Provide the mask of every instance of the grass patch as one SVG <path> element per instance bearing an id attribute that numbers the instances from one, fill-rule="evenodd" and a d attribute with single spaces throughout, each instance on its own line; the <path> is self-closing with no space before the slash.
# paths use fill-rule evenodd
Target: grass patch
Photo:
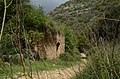
<path id="1" fill-rule="evenodd" d="M 74 65 L 75 65 L 81 61 L 75 62 L 77 61 L 71 61 L 57 60 L 53 60 L 39 61 L 34 61 L 36 62 L 32 61 L 31 62 L 30 64 L 29 60 L 25 60 L 28 62 L 26 62 L 26 66 L 27 72 L 30 72 L 28 73 L 33 72 L 40 72 L 46 70 L 50 71 L 48 70 L 54 70 L 59 68 L 63 68 L 70 67 Z M 9 66 L 7 65 L 2 68 L 1 66 L 0 71 L 0 79 L 2 79 L 4 75 L 5 76 L 13 77 L 13 73 L 15 75 L 16 74 L 21 75 L 19 74 L 23 73 L 23 71 L 22 66 L 18 65 L 13 65 Z"/>
<path id="2" fill-rule="evenodd" d="M 91 50 L 87 51 L 92 54 L 90 56 L 89 54 L 88 60 L 89 60 L 86 67 L 83 71 L 83 72 L 80 73 L 75 77 L 71 79 L 120 79 L 120 45 L 118 44 L 117 44 L 113 46 L 112 44 L 106 43 L 108 44 L 103 45 L 105 44 L 100 45 L 95 47 L 95 45 Z"/>

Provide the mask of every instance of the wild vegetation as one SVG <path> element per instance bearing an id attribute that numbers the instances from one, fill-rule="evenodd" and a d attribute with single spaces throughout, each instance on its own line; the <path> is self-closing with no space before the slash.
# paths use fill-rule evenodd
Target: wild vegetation
<path id="1" fill-rule="evenodd" d="M 74 64 L 75 66 L 79 62 L 75 63 L 76 61 L 80 61 L 81 57 L 80 58 L 80 53 L 85 53 L 87 56 L 87 63 L 85 68 L 82 72 L 76 73 L 76 76 L 72 79 L 119 79 L 120 77 L 120 37 L 119 39 L 120 31 L 120 19 L 119 21 L 120 13 L 120 0 L 71 0 L 61 5 L 54 10 L 50 12 L 47 16 L 45 15 L 43 10 L 42 7 L 36 7 L 32 5 L 31 5 L 29 0 L 0 0 L 0 27 L 1 31 L 0 50 L 0 78 L 2 78 L 6 76 L 8 77 L 8 76 L 13 79 L 13 74 L 22 72 L 26 75 L 26 71 L 30 76 L 32 72 L 38 72 L 44 70 L 49 70 L 61 68 L 69 67 Z M 58 32 L 64 35 L 65 37 L 65 52 L 59 56 L 59 58 L 55 60 L 50 60 L 46 58 L 36 59 L 32 59 L 31 52 L 33 52 L 32 49 L 32 43 L 37 44 L 41 42 L 42 38 L 44 38 L 45 34 L 48 33 L 55 33 Z"/>
<path id="2" fill-rule="evenodd" d="M 95 0 L 71 0 L 67 2 L 58 7 L 53 11 L 48 14 L 52 19 L 59 23 L 63 23 L 67 25 L 68 26 L 70 26 L 73 31 L 77 36 L 77 41 L 76 47 L 78 48 L 79 52 L 82 52 L 87 53 L 88 57 L 88 63 L 86 69 L 75 77 L 75 79 L 119 79 L 120 77 L 120 64 L 119 60 L 120 56 L 119 49 L 119 45 L 120 23 L 119 19 L 120 13 L 119 15 L 120 1 L 118 0 Z"/>
<path id="3" fill-rule="evenodd" d="M 67 2 L 59 7 L 58 6 L 55 10 L 48 14 L 52 19 L 59 23 L 64 23 L 66 25 L 70 26 L 73 31 L 77 34 L 79 41 L 78 45 L 80 50 L 84 47 L 87 47 L 89 45 L 86 43 L 90 42 L 86 39 L 85 40 L 86 36 L 88 39 L 93 39 L 90 37 L 96 38 L 96 41 L 98 41 L 100 37 L 101 37 L 106 40 L 112 40 L 116 38 L 118 38 L 119 34 L 119 2 L 118 0 L 113 1 L 109 0 L 101 1 L 103 0 L 96 0 L 98 1 L 92 0 L 85 0 L 87 1 L 81 0 L 71 0 Z M 61 16 L 61 18 L 57 18 L 60 16 Z"/>
<path id="4" fill-rule="evenodd" d="M 13 75 L 16 73 L 20 73 L 24 72 L 26 76 L 26 72 L 30 72 L 28 74 L 32 72 L 38 72 L 44 70 L 50 70 L 60 68 L 64 68 L 69 67 L 73 64 L 77 64 L 73 62 L 74 60 L 69 58 L 70 60 L 68 61 L 68 56 L 65 57 L 67 57 L 65 61 L 64 57 L 60 56 L 60 59 L 52 60 L 51 60 L 44 58 L 41 59 L 37 58 L 34 59 L 31 53 L 33 52 L 32 49 L 32 44 L 38 44 L 45 35 L 47 30 L 47 33 L 54 33 L 59 31 L 60 32 L 66 36 L 66 52 L 70 52 L 69 50 L 71 49 L 71 57 L 72 59 L 72 50 L 75 50 L 74 44 L 75 46 L 76 42 L 74 43 L 72 42 L 76 39 L 74 35 L 71 30 L 65 27 L 63 27 L 59 25 L 57 25 L 47 17 L 44 14 L 42 7 L 36 7 L 32 5 L 31 5 L 29 0 L 0 0 L 0 26 L 5 26 L 0 28 L 3 29 L 0 42 L 0 78 L 6 77 L 8 76 L 13 79 Z M 38 55 L 39 54 L 35 55 L 37 57 Z M 2 19 L 5 18 L 4 20 Z M 6 9 L 6 13 L 5 11 Z M 5 24 L 2 24 L 3 23 Z"/>

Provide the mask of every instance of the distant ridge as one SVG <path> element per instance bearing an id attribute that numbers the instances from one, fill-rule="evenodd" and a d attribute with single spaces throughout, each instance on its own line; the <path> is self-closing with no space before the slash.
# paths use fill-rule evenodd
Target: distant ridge
<path id="1" fill-rule="evenodd" d="M 71 0 L 61 5 L 49 13 L 48 16 L 52 18 L 52 19 L 58 23 L 62 23 L 68 26 L 72 27 L 73 30 L 78 30 L 86 26 L 86 23 L 87 25 L 96 14 L 100 14 L 98 12 L 94 10 L 94 8 L 95 4 L 99 2 L 100 0 L 95 1 L 97 0 Z"/>

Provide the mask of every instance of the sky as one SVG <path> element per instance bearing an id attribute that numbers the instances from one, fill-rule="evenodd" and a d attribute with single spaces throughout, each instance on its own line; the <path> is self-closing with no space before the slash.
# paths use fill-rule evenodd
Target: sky
<path id="1" fill-rule="evenodd" d="M 34 5 L 38 6 L 38 5 L 42 6 L 46 14 L 47 13 L 51 11 L 63 3 L 67 2 L 65 1 L 70 1 L 68 0 L 31 0 L 31 3 Z"/>

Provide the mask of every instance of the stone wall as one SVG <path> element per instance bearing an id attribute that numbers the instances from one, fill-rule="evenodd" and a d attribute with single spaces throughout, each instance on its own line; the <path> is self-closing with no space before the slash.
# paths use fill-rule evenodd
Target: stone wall
<path id="1" fill-rule="evenodd" d="M 53 37 L 55 38 L 51 43 L 50 45 L 47 45 L 46 50 L 47 48 L 46 52 L 47 58 L 54 59 L 54 58 L 58 58 L 60 54 L 65 52 L 65 39 L 63 35 L 61 34 L 57 34 Z"/>
<path id="2" fill-rule="evenodd" d="M 35 45 L 34 50 L 39 54 L 40 58 L 44 58 L 45 57 L 49 59 L 54 59 L 59 58 L 59 56 L 60 54 L 65 52 L 65 39 L 63 34 L 57 33 L 50 33 L 52 34 L 45 33 L 44 37 L 39 44 Z"/>

